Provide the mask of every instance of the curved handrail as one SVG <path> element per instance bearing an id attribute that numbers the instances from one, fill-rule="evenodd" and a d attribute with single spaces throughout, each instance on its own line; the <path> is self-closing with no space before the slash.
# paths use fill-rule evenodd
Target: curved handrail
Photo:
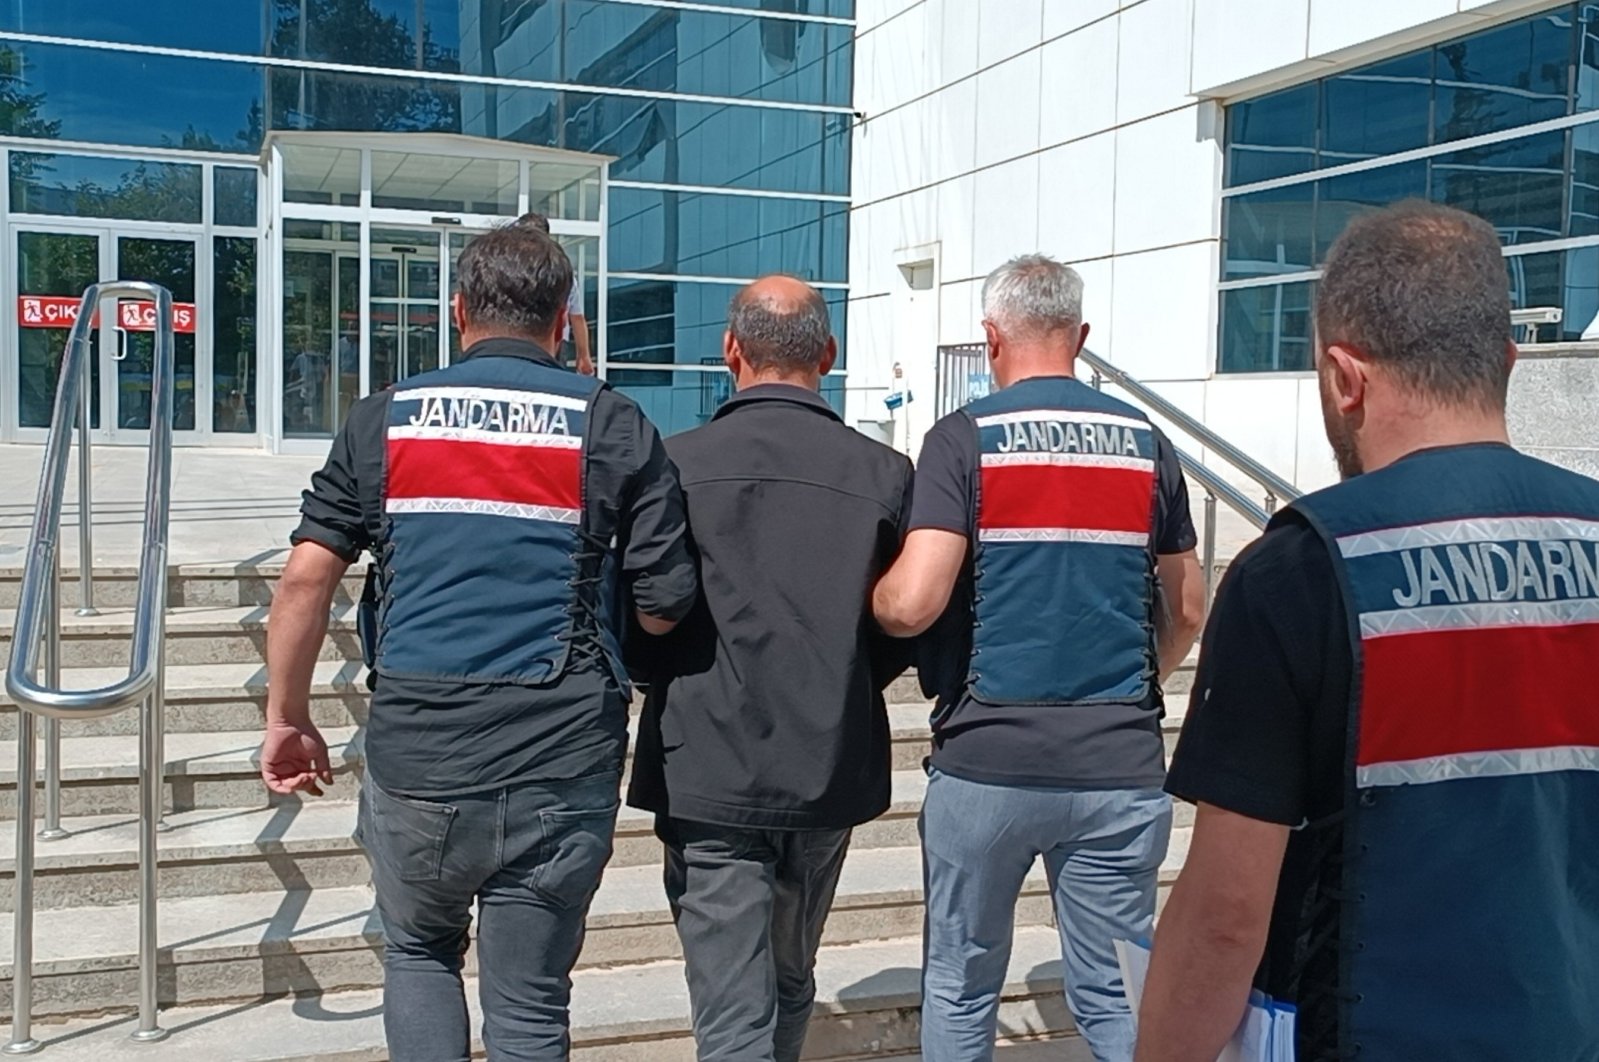
<path id="1" fill-rule="evenodd" d="M 36 714 L 57 718 L 98 718 L 130 708 L 150 696 L 158 684 L 166 589 L 172 450 L 172 381 L 174 370 L 173 296 L 166 288 L 146 282 L 107 282 L 91 286 L 85 292 L 64 353 L 15 620 L 11 657 L 5 678 L 6 691 L 20 707 Z M 68 691 L 44 686 L 35 679 L 58 554 L 61 515 L 71 442 L 95 314 L 103 298 L 127 298 L 155 302 L 156 316 L 148 477 L 129 674 L 124 680 L 97 689 Z M 89 499 L 81 498 L 82 520 L 88 520 Z"/>
<path id="2" fill-rule="evenodd" d="M 1301 491 L 1241 451 L 1194 418 L 1145 385 L 1141 384 L 1091 351 L 1083 350 L 1078 357 L 1097 374 L 1138 399 L 1141 403 L 1175 424 L 1185 433 L 1198 441 L 1267 492 L 1267 510 L 1274 508 L 1274 501 L 1292 502 L 1303 495 Z M 1202 473 L 1194 472 L 1195 477 L 1236 508 L 1236 503 L 1227 493 L 1211 486 Z M 1184 465 L 1191 470 L 1205 467 L 1189 459 Z"/>

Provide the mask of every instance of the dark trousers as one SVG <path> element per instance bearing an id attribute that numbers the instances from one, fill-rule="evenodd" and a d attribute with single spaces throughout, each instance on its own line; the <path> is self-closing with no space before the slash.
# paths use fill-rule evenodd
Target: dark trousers
<path id="1" fill-rule="evenodd" d="M 368 851 L 385 940 L 384 1024 L 392 1062 L 468 1062 L 470 1033 L 462 976 L 474 900 L 478 905 L 477 955 L 486 1052 L 490 1062 L 553 1062 L 569 1057 L 570 973 L 581 948 L 587 911 L 611 852 L 618 805 L 619 775 L 607 773 L 573 781 L 534 784 L 440 800 L 423 800 L 389 794 L 367 779 L 362 791 L 359 836 Z"/>
<path id="2" fill-rule="evenodd" d="M 694 1029 L 700 1062 L 798 1062 L 815 998 L 814 963 L 849 843 L 850 831 L 790 831 L 734 828 L 663 818 L 656 826 L 666 846 L 665 887 L 684 950 Z"/>

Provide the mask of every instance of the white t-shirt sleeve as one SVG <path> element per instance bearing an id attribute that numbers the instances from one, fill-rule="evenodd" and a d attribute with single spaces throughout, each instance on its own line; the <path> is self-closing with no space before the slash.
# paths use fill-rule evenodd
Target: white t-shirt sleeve
<path id="1" fill-rule="evenodd" d="M 571 319 L 585 314 L 582 284 L 581 278 L 576 278 L 569 293 L 567 304 L 568 320 L 565 331 L 564 339 L 570 341 L 573 335 L 573 325 Z"/>

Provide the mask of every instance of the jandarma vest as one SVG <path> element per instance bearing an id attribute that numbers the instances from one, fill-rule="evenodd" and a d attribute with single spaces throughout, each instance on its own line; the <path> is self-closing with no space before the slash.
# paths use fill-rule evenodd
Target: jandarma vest
<path id="1" fill-rule="evenodd" d="M 992 703 L 1072 704 L 1139 700 L 1148 694 L 1155 674 L 1152 536 L 1155 508 L 1155 447 L 1152 425 L 1132 407 L 1067 377 L 1026 380 L 968 405 L 964 410 L 977 436 L 980 464 L 973 519 L 975 529 L 972 651 L 967 685 L 974 698 Z"/>
<path id="2" fill-rule="evenodd" d="M 614 526 L 593 527 L 585 513 L 585 457 L 590 410 L 603 385 L 592 379 L 519 357 L 481 356 L 400 383 L 393 392 L 387 429 L 377 646 L 374 671 L 385 678 L 540 684 L 562 675 L 574 653 L 600 658 L 623 683 L 615 591 Z"/>
<path id="3" fill-rule="evenodd" d="M 1428 451 L 1301 500 L 1293 505 L 1328 541 L 1351 620 L 1355 680 L 1350 711 L 1338 950 L 1340 1054 L 1378 1062 L 1412 1062 L 1421 1058 L 1599 1060 L 1599 691 L 1599 484 L 1499 446 Z"/>

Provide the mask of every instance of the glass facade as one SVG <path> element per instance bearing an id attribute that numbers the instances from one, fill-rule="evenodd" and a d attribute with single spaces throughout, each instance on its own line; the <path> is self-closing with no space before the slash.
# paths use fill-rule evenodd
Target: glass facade
<path id="1" fill-rule="evenodd" d="M 1219 368 L 1223 372 L 1308 370 L 1313 360 L 1310 308 L 1316 277 L 1327 250 L 1351 219 L 1366 211 L 1407 198 L 1426 198 L 1477 213 L 1495 226 L 1506 249 L 1508 278 L 1516 306 L 1563 308 L 1563 324 L 1543 327 L 1540 340 L 1572 341 L 1599 336 L 1599 36 L 1599 9 L 1590 4 L 1561 4 L 1537 15 L 1375 64 L 1228 107 L 1220 319 Z"/>
<path id="2" fill-rule="evenodd" d="M 21 323 L 22 264 L 58 299 L 139 255 L 168 270 L 196 308 L 196 326 L 178 342 L 191 397 L 178 403 L 186 442 L 327 438 L 355 398 L 456 353 L 442 314 L 452 262 L 473 232 L 529 208 L 547 214 L 580 257 L 588 322 L 601 365 L 674 431 L 699 423 L 719 365 L 721 324 L 735 283 L 778 269 L 824 285 L 845 350 L 854 0 L 717 0 L 689 5 L 632 0 L 246 0 L 207 7 L 157 0 L 136 12 L 110 0 L 0 0 L 0 149 L 7 283 L 0 308 L 0 438 L 31 438 L 47 413 L 57 330 Z M 149 397 L 113 367 L 94 397 L 113 406 L 104 430 L 139 430 Z M 383 146 L 357 150 L 336 136 L 273 148 L 299 134 L 384 134 Z M 439 133 L 501 145 L 476 157 L 469 147 L 439 148 Z M 185 250 L 165 252 L 155 242 L 163 225 Z M 143 336 L 123 342 L 135 364 Z"/>

